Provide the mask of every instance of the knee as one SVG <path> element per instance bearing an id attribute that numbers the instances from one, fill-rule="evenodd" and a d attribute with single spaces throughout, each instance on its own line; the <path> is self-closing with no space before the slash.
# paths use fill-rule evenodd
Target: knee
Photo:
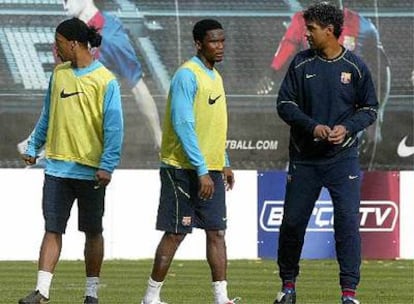
<path id="1" fill-rule="evenodd" d="M 62 235 L 63 234 L 54 232 L 46 231 L 43 238 L 45 242 L 57 242 L 61 243 L 62 241 Z"/>
<path id="2" fill-rule="evenodd" d="M 289 235 L 297 235 L 303 233 L 305 233 L 304 232 L 306 228 L 306 223 L 305 225 L 296 221 L 292 221 L 284 220 L 280 228 L 280 232 Z"/>
<path id="3" fill-rule="evenodd" d="M 101 241 L 103 240 L 103 236 L 102 233 L 91 233 L 87 232 L 89 233 L 85 233 L 85 238 L 87 242 Z"/>
<path id="4" fill-rule="evenodd" d="M 206 232 L 207 238 L 210 241 L 223 241 L 225 237 L 225 230 L 216 230 L 212 231 L 208 231 Z"/>
<path id="5" fill-rule="evenodd" d="M 177 247 L 184 239 L 186 235 L 187 234 L 181 234 L 169 233 L 165 233 L 164 237 L 168 242 L 176 244 Z"/>

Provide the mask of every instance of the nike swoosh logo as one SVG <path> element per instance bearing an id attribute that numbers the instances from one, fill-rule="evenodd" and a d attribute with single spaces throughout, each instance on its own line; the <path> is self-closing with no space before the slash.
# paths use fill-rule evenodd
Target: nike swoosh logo
<path id="1" fill-rule="evenodd" d="M 209 96 L 208 103 L 211 105 L 215 103 L 221 96 L 220 94 L 219 96 L 213 99 L 213 98 L 210 97 L 212 96 Z"/>
<path id="2" fill-rule="evenodd" d="M 65 93 L 63 88 L 61 92 L 60 91 L 60 96 L 62 99 L 70 97 L 76 95 L 85 93 L 83 92 L 77 92 Z"/>
<path id="3" fill-rule="evenodd" d="M 408 136 L 405 136 L 401 141 L 398 146 L 397 150 L 397 154 L 401 157 L 408 157 L 414 155 L 414 146 L 407 146 L 406 141 Z"/>
<path id="4" fill-rule="evenodd" d="M 305 78 L 308 79 L 312 78 L 316 76 L 316 74 L 307 74 L 306 73 Z"/>
<path id="5" fill-rule="evenodd" d="M 352 180 L 358 178 L 358 175 L 350 175 L 348 176 L 350 180 Z"/>

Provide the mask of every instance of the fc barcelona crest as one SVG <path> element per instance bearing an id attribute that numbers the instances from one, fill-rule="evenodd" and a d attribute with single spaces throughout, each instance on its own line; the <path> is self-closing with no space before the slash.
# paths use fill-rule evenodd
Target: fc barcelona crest
<path id="1" fill-rule="evenodd" d="M 183 226 L 191 226 L 191 222 L 192 222 L 191 216 L 185 216 L 182 218 L 182 222 L 181 222 Z"/>
<path id="2" fill-rule="evenodd" d="M 349 84 L 351 81 L 351 73 L 346 72 L 342 72 L 341 75 L 341 82 L 344 84 Z"/>

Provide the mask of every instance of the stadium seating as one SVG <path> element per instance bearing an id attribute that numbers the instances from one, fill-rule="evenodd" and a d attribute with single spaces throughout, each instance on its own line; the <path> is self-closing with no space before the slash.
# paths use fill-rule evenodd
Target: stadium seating
<path id="1" fill-rule="evenodd" d="M 176 9 L 188 11 L 195 10 L 215 10 L 219 11 L 224 10 L 236 10 L 241 11 L 246 10 L 255 11 L 280 10 L 280 9 L 287 10 L 287 5 L 283 1 L 267 0 L 258 1 L 244 0 L 229 0 L 225 1 L 219 0 L 210 0 L 206 1 L 202 0 L 195 1 L 187 0 L 176 1 L 166 0 L 153 1 L 149 0 L 136 0 L 132 1 L 143 11 L 164 10 L 176 10 Z"/>
<path id="2" fill-rule="evenodd" d="M 134 4 L 140 13 L 136 18 L 144 18 L 144 23 L 147 27 L 142 41 L 153 43 L 149 47 L 143 48 L 138 45 L 140 41 L 134 37 L 131 27 L 129 33 L 137 48 L 137 54 L 142 64 L 146 82 L 157 103 L 162 117 L 165 104 L 164 92 L 160 88 L 159 81 L 149 63 L 156 58 L 165 68 L 168 75 L 172 75 L 179 64 L 194 54 L 194 49 L 191 32 L 194 22 L 205 17 L 217 17 L 226 29 L 226 47 L 225 60 L 217 66 L 225 80 L 230 110 L 234 113 L 274 113 L 274 95 L 265 97 L 257 95 L 257 82 L 268 71 L 273 55 L 290 19 L 289 1 L 263 0 L 259 1 L 239 0 L 207 0 L 183 1 L 161 0 L 157 1 L 147 0 L 119 1 L 109 1 L 96 1 L 99 6 L 116 14 L 120 13 L 121 3 Z M 21 123 L 9 131 L 11 141 L 20 140 L 32 127 L 40 111 L 43 96 L 53 65 L 53 56 L 51 50 L 54 38 L 54 27 L 65 17 L 61 0 L 0 0 L 0 96 L 0 115 L 9 115 L 1 119 L 0 128 L 4 129 L 18 119 Z M 369 17 L 379 29 L 383 44 L 391 64 L 392 78 L 389 107 L 396 105 L 401 106 L 401 110 L 406 110 L 413 98 L 413 87 L 410 79 L 414 61 L 412 50 L 414 44 L 413 29 L 412 0 L 344 0 L 345 5 Z M 127 124 L 140 124 L 136 120 L 137 111 L 130 93 L 122 82 L 125 112 L 127 117 Z M 15 166 L 17 156 L 14 147 L 8 147 L 1 151 L 0 167 Z M 137 143 L 137 139 L 131 138 L 128 130 L 126 145 L 132 149 L 147 149 L 148 141 Z M 123 164 L 127 167 L 131 164 L 143 168 L 153 168 L 157 162 L 156 156 L 149 160 L 144 158 L 136 163 Z M 240 168 L 251 168 L 258 161 L 247 160 L 240 163 Z M 293 1 L 305 6 L 313 1 L 307 1 Z M 280 166 L 267 161 L 269 167 Z M 145 49 L 152 51 L 147 54 L 140 53 Z M 128 27 L 135 26 L 129 19 Z"/>

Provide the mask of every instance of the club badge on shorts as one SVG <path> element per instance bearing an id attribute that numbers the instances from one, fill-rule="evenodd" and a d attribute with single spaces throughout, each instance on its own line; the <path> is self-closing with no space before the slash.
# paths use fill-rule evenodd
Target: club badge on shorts
<path id="1" fill-rule="evenodd" d="M 182 218 L 182 222 L 181 222 L 183 226 L 190 226 L 191 224 L 191 217 L 189 216 L 185 216 Z"/>
<path id="2" fill-rule="evenodd" d="M 349 84 L 351 81 L 351 73 L 347 72 L 342 72 L 341 75 L 341 82 L 344 84 Z"/>

